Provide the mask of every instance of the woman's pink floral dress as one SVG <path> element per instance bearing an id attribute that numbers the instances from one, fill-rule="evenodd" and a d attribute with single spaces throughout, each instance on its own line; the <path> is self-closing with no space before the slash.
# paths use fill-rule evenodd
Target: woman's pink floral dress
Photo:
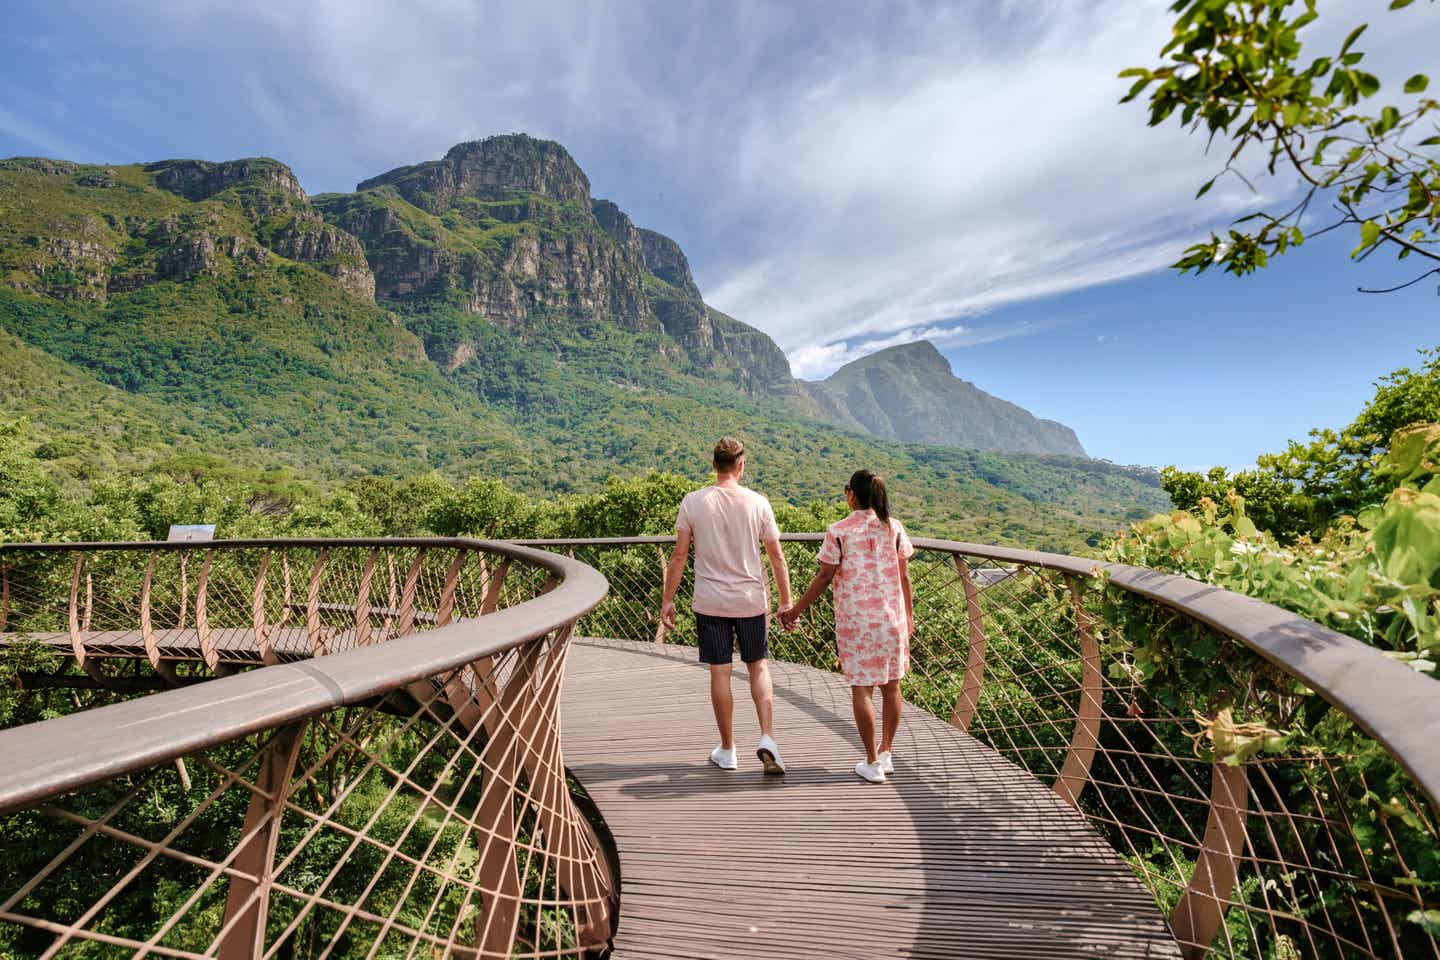
<path id="1" fill-rule="evenodd" d="M 915 551 L 901 523 L 892 517 L 887 524 L 881 522 L 872 510 L 858 510 L 829 527 L 817 557 L 820 563 L 839 565 L 833 582 L 835 626 L 839 658 L 846 681 L 853 686 L 879 685 L 902 678 L 908 669 L 908 623 L 900 581 L 899 556 L 910 557 Z"/>

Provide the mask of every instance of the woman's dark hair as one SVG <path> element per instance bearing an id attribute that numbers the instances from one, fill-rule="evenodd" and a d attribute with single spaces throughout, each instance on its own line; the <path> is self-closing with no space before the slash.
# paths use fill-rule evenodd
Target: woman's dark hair
<path id="1" fill-rule="evenodd" d="M 863 469 L 855 472 L 850 479 L 847 489 L 854 493 L 859 509 L 873 509 L 878 519 L 888 524 L 889 518 L 888 501 L 885 484 L 882 478 L 868 470 Z"/>

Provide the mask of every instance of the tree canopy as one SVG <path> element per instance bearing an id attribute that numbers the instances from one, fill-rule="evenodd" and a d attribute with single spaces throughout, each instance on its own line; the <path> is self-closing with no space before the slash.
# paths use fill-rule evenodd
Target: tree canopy
<path id="1" fill-rule="evenodd" d="M 1403 287 L 1440 272 L 1440 125 L 1434 122 L 1440 103 L 1428 94 L 1430 80 L 1424 73 L 1412 73 L 1403 84 L 1404 99 L 1380 105 L 1381 79 L 1362 65 L 1365 55 L 1356 46 L 1368 24 L 1354 26 L 1335 51 L 1303 58 L 1301 31 L 1320 18 L 1316 0 L 1176 0 L 1170 10 L 1178 15 L 1170 41 L 1161 49 L 1159 66 L 1125 68 L 1119 76 L 1136 78 L 1122 102 L 1133 100 L 1149 89 L 1150 126 L 1172 122 L 1207 135 L 1207 150 L 1218 141 L 1230 147 L 1222 169 L 1198 189 L 1197 198 L 1205 195 L 1222 175 L 1235 175 L 1255 189 L 1241 168 L 1241 161 L 1259 154 L 1266 174 L 1294 201 L 1292 206 L 1253 213 L 1235 222 L 1227 232 L 1190 246 L 1173 267 L 1198 274 L 1216 266 L 1236 275 L 1249 274 L 1308 238 L 1345 227 L 1358 235 L 1352 258 L 1362 260 L 1381 248 L 1424 261 L 1426 267 Z M 1391 11 L 1411 6 L 1414 0 L 1391 0 Z"/>

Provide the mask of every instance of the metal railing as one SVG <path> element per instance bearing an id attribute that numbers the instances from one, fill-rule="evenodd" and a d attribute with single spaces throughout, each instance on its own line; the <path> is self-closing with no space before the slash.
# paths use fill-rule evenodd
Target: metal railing
<path id="1" fill-rule="evenodd" d="M 0 652 L 9 688 L 1 698 L 0 813 L 0 956 L 145 955 L 188 957 L 569 956 L 601 951 L 616 922 L 616 878 L 593 826 L 576 808 L 562 763 L 555 709 L 570 635 L 689 643 L 692 624 L 663 635 L 656 616 L 668 538 L 533 543 L 570 558 L 510 545 L 450 540 L 0 547 Z M 1435 931 L 1440 885 L 1440 699 L 1435 682 L 1365 645 L 1268 605 L 1179 577 L 1070 557 L 918 538 L 912 565 L 917 621 L 905 694 L 1049 784 L 1105 837 L 1153 893 L 1189 957 L 1440 956 Z M 775 658 L 836 669 L 831 611 L 820 603 L 794 632 L 771 634 Z M 815 571 L 817 535 L 789 535 L 785 548 L 798 591 Z"/>
<path id="2" fill-rule="evenodd" d="M 918 538 L 911 566 L 917 623 L 904 690 L 907 700 L 953 723 L 1045 782 L 1086 817 L 1149 887 L 1188 957 L 1440 957 L 1440 803 L 1440 685 L 1371 647 L 1270 605 L 1181 577 L 1081 558 Z M 666 636 L 657 620 L 663 568 L 673 537 L 528 542 L 584 560 L 604 573 L 612 586 L 606 600 L 577 623 L 577 636 L 693 643 L 693 623 L 684 616 L 690 581 L 682 584 L 678 629 Z M 771 631 L 772 657 L 837 670 L 828 596 L 790 633 Z M 797 596 L 815 573 L 819 535 L 786 535 L 785 551 Z"/>
<path id="3" fill-rule="evenodd" d="M 0 661 L 9 687 L 1 697 L 0 791 L 0 956 L 331 957 L 562 957 L 601 954 L 615 930 L 618 891 L 614 866 L 565 773 L 559 737 L 558 700 L 572 625 L 603 598 L 607 584 L 593 569 L 562 556 L 495 542 L 431 539 L 0 546 Z"/>

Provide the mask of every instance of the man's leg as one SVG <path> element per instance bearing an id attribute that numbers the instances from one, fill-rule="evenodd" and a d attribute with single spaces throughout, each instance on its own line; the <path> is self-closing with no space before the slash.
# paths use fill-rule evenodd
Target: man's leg
<path id="1" fill-rule="evenodd" d="M 726 751 L 734 748 L 732 724 L 733 718 L 733 698 L 731 686 L 732 663 L 709 664 L 710 691 L 715 717 L 721 740 L 720 747 Z"/>
<path id="2" fill-rule="evenodd" d="M 880 752 L 891 752 L 893 741 L 901 721 L 902 701 L 899 679 L 884 684 L 881 688 L 883 705 L 882 720 L 882 740 L 879 748 Z"/>
<path id="3" fill-rule="evenodd" d="M 750 692 L 755 705 L 761 736 L 772 736 L 773 712 L 773 690 L 767 659 L 761 659 L 748 663 Z"/>
<path id="4" fill-rule="evenodd" d="M 772 736 L 773 708 L 773 690 L 768 664 L 768 615 L 764 614 L 735 621 L 735 629 L 742 660 L 746 663 L 749 673 L 750 692 L 755 706 L 762 736 Z"/>
<path id="5" fill-rule="evenodd" d="M 695 613 L 700 661 L 708 665 L 711 701 L 721 741 L 721 749 L 731 752 L 734 748 L 732 727 L 733 715 L 733 698 L 731 687 L 733 648 L 732 628 L 726 619 Z"/>
<path id="6" fill-rule="evenodd" d="M 872 700 L 873 686 L 852 686 L 852 702 L 855 722 L 866 753 L 867 763 L 875 764 L 877 760 L 875 712 Z"/>

